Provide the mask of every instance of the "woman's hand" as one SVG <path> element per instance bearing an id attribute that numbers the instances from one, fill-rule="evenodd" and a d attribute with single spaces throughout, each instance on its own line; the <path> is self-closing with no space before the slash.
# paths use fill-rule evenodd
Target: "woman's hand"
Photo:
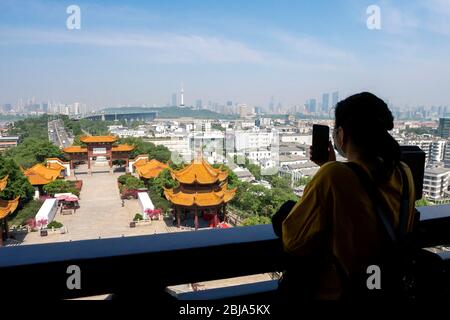
<path id="1" fill-rule="evenodd" d="M 333 145 L 331 141 L 329 141 L 328 148 L 328 160 L 324 161 L 313 160 L 312 158 L 313 154 L 312 150 L 312 146 L 310 146 L 310 160 L 312 161 L 319 166 L 321 166 L 326 163 L 332 161 L 336 161 L 336 157 Z"/>

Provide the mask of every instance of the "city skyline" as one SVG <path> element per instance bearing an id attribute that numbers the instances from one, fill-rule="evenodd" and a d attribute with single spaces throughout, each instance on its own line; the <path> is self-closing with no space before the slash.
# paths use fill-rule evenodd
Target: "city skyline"
<path id="1" fill-rule="evenodd" d="M 185 105 L 195 106 L 197 100 L 225 102 L 229 100 L 256 106 L 266 106 L 273 95 L 285 106 L 301 105 L 312 97 L 321 102 L 323 93 L 338 91 L 341 99 L 357 91 L 371 91 L 397 106 L 416 105 L 449 105 L 450 95 L 448 91 L 450 67 L 448 59 L 450 30 L 449 25 L 450 5 L 443 0 L 423 1 L 380 1 L 382 30 L 369 30 L 366 25 L 368 1 L 341 1 L 330 4 L 318 4 L 290 2 L 281 5 L 272 1 L 215 3 L 206 5 L 200 1 L 172 1 L 168 3 L 148 3 L 111 1 L 107 6 L 98 1 L 76 1 L 81 10 L 81 30 L 66 30 L 66 4 L 53 1 L 19 1 L 7 0 L 0 3 L 0 68 L 4 76 L 0 78 L 0 103 L 15 104 L 20 97 L 36 97 L 37 101 L 71 101 L 101 107 L 125 105 L 166 105 L 171 94 L 179 91 L 180 82 L 185 84 Z"/>

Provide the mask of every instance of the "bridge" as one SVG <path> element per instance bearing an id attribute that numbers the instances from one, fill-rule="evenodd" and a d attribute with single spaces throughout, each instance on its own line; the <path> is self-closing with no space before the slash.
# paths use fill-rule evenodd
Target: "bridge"
<path id="1" fill-rule="evenodd" d="M 112 121 L 119 121 L 123 120 L 128 121 L 151 121 L 155 119 L 158 113 L 154 111 L 148 111 L 150 112 L 127 113 L 99 113 L 83 116 L 85 117 L 74 117 L 74 119 L 86 119 L 91 120 Z"/>

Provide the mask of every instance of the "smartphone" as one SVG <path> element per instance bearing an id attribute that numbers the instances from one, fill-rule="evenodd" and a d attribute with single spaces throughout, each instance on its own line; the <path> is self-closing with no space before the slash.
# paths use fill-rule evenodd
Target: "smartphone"
<path id="1" fill-rule="evenodd" d="M 313 125 L 312 146 L 312 160 L 317 161 L 328 161 L 329 155 L 328 147 L 329 145 L 329 127 L 324 125 Z"/>

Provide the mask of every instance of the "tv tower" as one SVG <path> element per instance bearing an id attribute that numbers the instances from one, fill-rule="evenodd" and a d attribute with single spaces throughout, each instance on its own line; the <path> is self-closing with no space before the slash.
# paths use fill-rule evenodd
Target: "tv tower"
<path id="1" fill-rule="evenodd" d="M 180 103 L 180 107 L 184 107 L 184 93 L 183 82 L 181 85 L 181 94 Z"/>

